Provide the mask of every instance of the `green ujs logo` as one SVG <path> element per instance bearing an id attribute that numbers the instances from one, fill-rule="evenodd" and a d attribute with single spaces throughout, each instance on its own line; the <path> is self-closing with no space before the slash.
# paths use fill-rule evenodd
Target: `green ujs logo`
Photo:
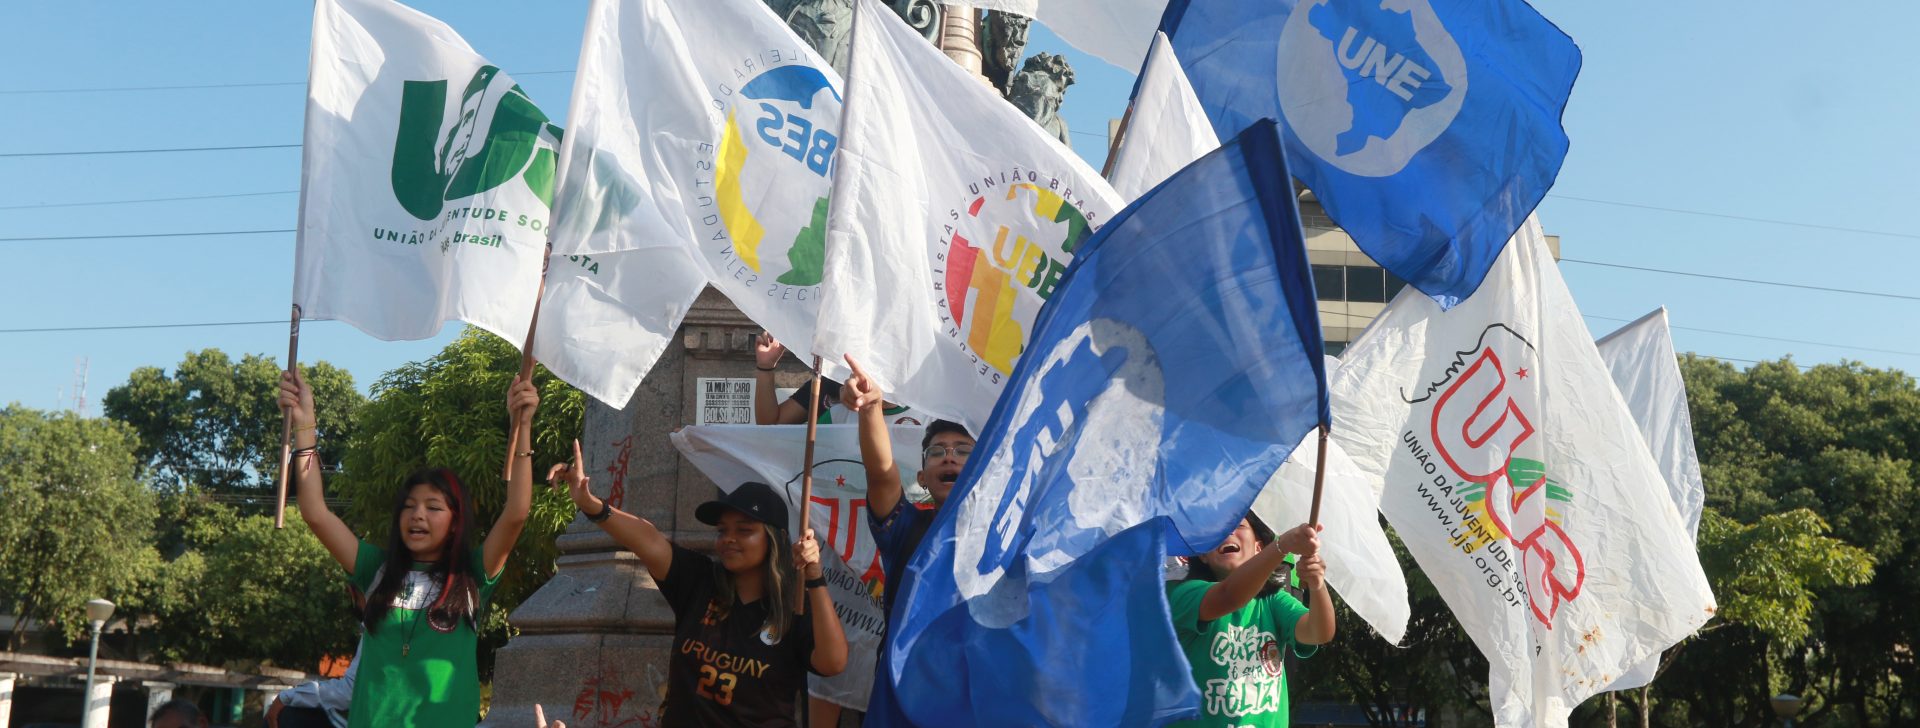
<path id="1" fill-rule="evenodd" d="M 399 203 L 418 220 L 432 220 L 440 215 L 448 202 L 483 194 L 519 177 L 542 203 L 551 207 L 556 157 L 555 150 L 562 133 L 516 84 L 505 87 L 510 81 L 495 66 L 485 65 L 477 71 L 467 85 L 457 107 L 450 109 L 447 102 L 448 81 L 405 81 L 403 87 L 402 104 L 391 172 L 392 188 Z M 449 124 L 449 111 L 457 115 Z"/>

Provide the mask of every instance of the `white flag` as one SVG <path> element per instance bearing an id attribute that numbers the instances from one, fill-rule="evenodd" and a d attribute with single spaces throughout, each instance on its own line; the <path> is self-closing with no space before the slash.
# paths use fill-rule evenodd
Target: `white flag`
<path id="1" fill-rule="evenodd" d="M 537 350 L 570 344 L 579 375 L 603 378 L 598 387 L 567 379 L 610 404 L 621 407 L 665 346 L 694 298 L 709 283 L 804 360 L 813 339 L 825 235 L 829 166 L 839 139 L 840 81 L 834 71 L 759 0 L 595 0 L 589 13 L 562 152 L 559 212 L 554 229 L 554 271 L 569 269 L 573 283 L 549 281 L 551 290 L 573 286 L 568 299 L 587 309 L 543 310 Z M 567 340 L 548 342 L 549 326 L 568 329 Z M 558 371 L 563 367 L 543 353 L 541 360 Z"/>
<path id="2" fill-rule="evenodd" d="M 1165 34 L 1155 32 L 1153 47 L 1141 75 L 1131 111 L 1108 181 L 1124 200 L 1135 199 L 1202 156 L 1221 145 Z"/>
<path id="3" fill-rule="evenodd" d="M 1388 642 L 1397 644 L 1403 641 L 1411 612 L 1404 573 L 1379 520 L 1378 496 L 1365 475 L 1337 443 L 1329 442 L 1320 522 L 1325 526 L 1321 536 L 1327 579 L 1346 604 Z M 1257 497 L 1251 509 L 1276 532 L 1309 520 L 1319 437 L 1317 429 L 1309 433 L 1293 451 Z M 1328 356 L 1326 368 L 1330 379 L 1339 366 L 1338 360 Z"/>
<path id="4" fill-rule="evenodd" d="M 974 0 L 972 6 L 979 10 L 996 10 L 1034 17 L 1067 43 L 1118 67 L 1129 70 L 1139 68 L 1168 2 L 1164 0 Z"/>
<path id="5" fill-rule="evenodd" d="M 876 0 L 857 0 L 849 59 L 849 97 L 836 173 L 825 277 L 815 351 L 825 357 L 830 377 L 847 375 L 840 355 L 852 353 L 892 399 L 962 423 L 979 433 L 1028 339 L 1035 315 L 1061 279 L 1076 247 L 1122 206 L 1116 194 L 1092 169 L 991 89 L 959 68 Z"/>
<path id="6" fill-rule="evenodd" d="M 829 587 L 849 642 L 848 668 L 834 678 L 809 677 L 809 693 L 847 707 L 866 710 L 886 620 L 881 599 L 885 576 L 871 531 L 866 504 L 866 483 L 855 424 L 818 426 L 810 525 L 824 544 L 823 553 Z M 774 426 L 722 425 L 685 427 L 670 436 L 686 459 L 727 492 L 745 482 L 763 482 L 785 492 L 789 505 L 799 502 L 806 427 L 802 425 Z M 913 482 L 921 460 L 917 449 L 924 428 L 898 425 L 890 427 L 895 461 L 901 469 L 901 481 L 917 491 L 922 502 L 931 498 Z M 790 507 L 790 532 L 798 533 L 799 509 Z"/>
<path id="7" fill-rule="evenodd" d="M 428 339 L 451 320 L 468 322 L 520 346 L 532 317 L 545 246 L 558 130 L 506 74 L 483 58 L 446 24 L 390 0 L 320 0 L 315 3 L 293 300 L 308 318 L 342 320 L 381 340 Z"/>
<path id="8" fill-rule="evenodd" d="M 1565 726 L 1571 709 L 1634 667 L 1697 630 L 1717 609 L 1705 575 L 1655 462 L 1597 352 L 1534 220 L 1528 220 L 1503 253 L 1477 294 L 1447 312 L 1416 291 L 1404 291 L 1345 353 L 1332 381 L 1335 438 L 1382 492 L 1381 509 L 1491 665 L 1490 694 L 1497 726 Z"/>
<path id="9" fill-rule="evenodd" d="M 1663 307 L 1597 341 L 1597 348 L 1665 478 L 1666 487 L 1687 526 L 1689 538 L 1696 538 L 1705 499 L 1703 478 L 1697 458 L 1685 388 L 1669 330 L 1666 311 Z M 1655 655 L 1608 686 L 1611 692 L 1649 685 L 1658 671 L 1659 655 Z"/>

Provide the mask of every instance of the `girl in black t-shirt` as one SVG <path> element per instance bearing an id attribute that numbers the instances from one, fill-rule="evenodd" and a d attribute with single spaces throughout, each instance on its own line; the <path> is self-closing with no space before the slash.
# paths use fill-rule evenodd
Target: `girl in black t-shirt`
<path id="1" fill-rule="evenodd" d="M 805 688 L 807 671 L 831 677 L 845 669 L 849 648 L 824 580 L 818 545 L 811 528 L 789 547 L 787 540 L 788 509 L 784 498 L 766 484 L 747 483 L 695 510 L 696 519 L 717 527 L 715 558 L 672 544 L 651 522 L 618 510 L 591 494 L 576 440 L 574 463 L 553 465 L 548 480 L 566 484 L 579 510 L 626 548 L 640 557 L 675 613 L 676 624 L 668 671 L 668 692 L 660 723 L 664 726 L 736 726 L 775 727 L 796 725 L 796 695 Z"/>

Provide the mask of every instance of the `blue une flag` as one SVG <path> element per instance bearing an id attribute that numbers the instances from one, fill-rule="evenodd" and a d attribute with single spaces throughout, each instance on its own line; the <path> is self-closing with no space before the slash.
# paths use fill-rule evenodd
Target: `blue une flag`
<path id="1" fill-rule="evenodd" d="M 893 613 L 889 671 L 901 709 L 918 725 L 1133 726 L 1196 715 L 1200 698 L 1173 632 L 1160 571 L 1164 554 L 1190 555 L 1217 547 L 1246 513 L 1260 488 L 1307 432 L 1328 417 L 1321 334 L 1299 218 L 1276 124 L 1263 120 L 1138 199 L 1085 243 L 1037 321 L 1034 336 L 989 421 L 973 458 L 909 567 L 913 576 Z"/>
<path id="2" fill-rule="evenodd" d="M 1282 120 L 1295 173 L 1369 256 L 1447 308 L 1475 291 L 1503 247 L 1552 186 L 1569 146 L 1560 118 L 1581 65 L 1581 53 L 1571 39 L 1522 0 L 1171 0 L 1161 23 L 1217 132 L 1235 131 L 1262 117 Z"/>

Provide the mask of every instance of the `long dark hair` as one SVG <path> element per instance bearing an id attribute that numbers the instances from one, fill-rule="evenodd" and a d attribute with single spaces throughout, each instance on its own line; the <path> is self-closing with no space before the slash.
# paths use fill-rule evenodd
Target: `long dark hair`
<path id="1" fill-rule="evenodd" d="M 399 522 L 413 487 L 426 484 L 443 494 L 452 510 L 452 518 L 440 557 L 431 562 L 427 571 L 438 592 L 426 615 L 429 625 L 440 632 L 450 632 L 462 621 L 475 625 L 479 599 L 477 585 L 472 575 L 475 571 L 470 540 L 473 529 L 472 502 L 455 474 L 445 468 L 425 468 L 409 474 L 397 492 L 391 512 L 390 531 L 384 565 L 366 602 L 363 621 L 369 633 L 374 632 L 393 607 L 392 603 L 413 565 L 413 556 L 403 541 L 404 530 Z"/>
<path id="2" fill-rule="evenodd" d="M 763 592 L 767 614 L 763 627 L 773 632 L 776 643 L 784 639 L 792 625 L 797 597 L 789 592 L 800 582 L 793 564 L 792 546 L 788 541 L 788 530 L 765 524 L 759 524 L 764 530 L 769 544 L 765 561 L 761 567 L 765 573 Z M 716 558 L 712 563 L 714 574 L 714 613 L 717 620 L 725 620 L 737 599 L 733 574 Z"/>
<path id="3" fill-rule="evenodd" d="M 1214 573 L 1213 569 L 1201 558 L 1196 556 L 1188 559 L 1188 571 L 1186 579 L 1191 580 L 1197 579 L 1212 582 L 1220 581 L 1222 577 Z M 1277 535 L 1250 511 L 1245 517 L 1257 542 L 1263 548 L 1272 543 Z M 1271 596 L 1286 586 L 1285 569 L 1277 569 L 1269 577 L 1257 596 L 1262 598 Z"/>

